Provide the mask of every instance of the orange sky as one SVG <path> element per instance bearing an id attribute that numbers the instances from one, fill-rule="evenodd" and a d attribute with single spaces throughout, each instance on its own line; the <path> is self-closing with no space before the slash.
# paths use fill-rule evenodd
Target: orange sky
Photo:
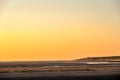
<path id="1" fill-rule="evenodd" d="M 94 1 L 84 0 L 86 1 L 73 0 L 75 1 L 69 0 L 60 0 L 62 1 L 56 0 L 51 1 L 47 0 L 43 1 L 32 0 L 28 2 L 27 0 L 5 0 L 0 7 L 0 40 L 0 61 L 4 61 L 33 60 L 60 60 L 75 59 L 84 57 L 95 56 L 120 56 L 120 22 L 119 24 L 120 19 L 118 6 L 115 6 L 115 2 L 113 5 L 113 0 L 108 0 L 102 1 L 98 0 Z"/>

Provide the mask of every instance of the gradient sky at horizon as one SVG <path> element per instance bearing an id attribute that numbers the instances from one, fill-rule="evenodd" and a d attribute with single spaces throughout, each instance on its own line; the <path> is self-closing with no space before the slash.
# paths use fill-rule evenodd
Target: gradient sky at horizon
<path id="1" fill-rule="evenodd" d="M 120 5 L 119 7 L 120 1 L 118 0 L 1 0 L 0 3 L 0 61 L 4 61 L 33 60 L 62 60 L 73 59 L 92 56 L 120 56 Z"/>

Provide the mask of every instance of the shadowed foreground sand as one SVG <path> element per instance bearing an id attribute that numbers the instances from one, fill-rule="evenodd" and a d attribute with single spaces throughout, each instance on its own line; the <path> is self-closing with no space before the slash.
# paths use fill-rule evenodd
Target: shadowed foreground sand
<path id="1" fill-rule="evenodd" d="M 120 80 L 120 72 L 118 71 L 72 71 L 68 72 L 40 72 L 24 73 L 4 73 L 0 74 L 0 80 L 24 80 L 22 79 L 27 80 Z"/>

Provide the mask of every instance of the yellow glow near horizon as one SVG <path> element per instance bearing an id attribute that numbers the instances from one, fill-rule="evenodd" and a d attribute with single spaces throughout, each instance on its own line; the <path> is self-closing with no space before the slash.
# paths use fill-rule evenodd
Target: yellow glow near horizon
<path id="1" fill-rule="evenodd" d="M 113 4 L 113 0 L 107 0 L 103 1 L 97 0 L 93 1 L 87 0 L 51 0 L 53 1 L 47 0 L 43 0 L 45 1 L 39 0 L 29 0 L 31 1 L 23 0 L 5 0 L 2 2 L 2 6 L 0 6 L 0 61 L 4 61 L 33 60 L 62 60 L 73 59 L 91 56 L 120 56 L 120 25 L 119 20 L 120 22 L 119 9 Z"/>

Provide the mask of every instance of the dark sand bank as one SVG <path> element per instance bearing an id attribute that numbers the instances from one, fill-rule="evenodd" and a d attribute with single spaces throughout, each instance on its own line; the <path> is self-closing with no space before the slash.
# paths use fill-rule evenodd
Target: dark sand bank
<path id="1" fill-rule="evenodd" d="M 120 80 L 120 75 L 106 75 L 102 76 L 64 76 L 50 77 L 41 77 L 43 76 L 39 77 L 19 77 L 5 78 L 0 78 L 0 80 Z"/>
<path id="2" fill-rule="evenodd" d="M 103 71 L 88 71 L 84 72 L 86 71 L 80 72 L 82 71 L 77 71 L 73 72 L 73 71 L 71 72 L 40 72 L 26 73 L 6 73 L 0 74 L 0 80 L 120 80 L 120 73 L 115 71 L 116 72 L 112 71 L 107 71 L 109 72 Z"/>

